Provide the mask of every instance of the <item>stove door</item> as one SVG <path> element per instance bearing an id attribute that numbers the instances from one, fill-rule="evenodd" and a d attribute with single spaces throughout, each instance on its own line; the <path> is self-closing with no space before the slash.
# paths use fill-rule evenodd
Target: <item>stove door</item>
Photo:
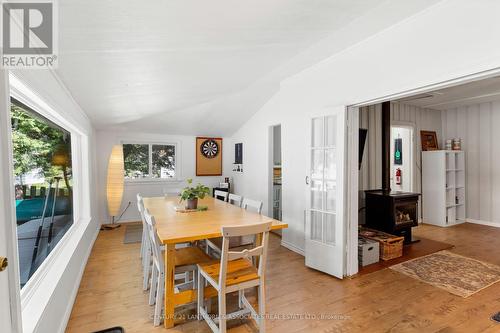
<path id="1" fill-rule="evenodd" d="M 344 155 L 346 151 L 344 147 L 346 131 L 345 114 L 346 110 L 342 108 L 323 110 L 323 115 L 311 119 L 311 128 L 309 158 L 307 184 L 307 196 L 305 254 L 305 262 L 307 266 L 340 278 L 344 277 L 344 265 L 346 252 L 344 235 L 345 221 L 343 208 L 344 204 Z"/>

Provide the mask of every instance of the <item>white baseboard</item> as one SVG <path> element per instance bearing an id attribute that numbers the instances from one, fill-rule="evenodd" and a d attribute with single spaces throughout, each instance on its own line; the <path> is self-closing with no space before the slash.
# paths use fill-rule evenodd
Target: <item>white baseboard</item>
<path id="1" fill-rule="evenodd" d="M 281 244 L 282 246 L 294 252 L 303 256 L 305 256 L 305 251 L 302 249 L 290 243 L 283 240 L 282 239 Z"/>
<path id="2" fill-rule="evenodd" d="M 134 216 L 133 218 L 121 219 L 115 223 L 119 224 L 123 224 L 137 222 L 141 222 L 141 218 L 139 217 L 135 218 Z M 110 223 L 109 218 L 107 219 L 104 218 L 100 220 L 103 221 L 107 221 L 100 224 L 106 224 Z"/>
<path id="3" fill-rule="evenodd" d="M 99 228 L 96 228 L 95 233 L 94 231 L 93 239 L 87 250 L 85 254 L 85 259 L 82 263 L 79 270 L 78 277 L 70 294 L 68 301 L 68 305 L 62 319 L 61 325 L 58 332 L 63 333 L 65 332 L 68 323 L 71 315 L 74 303 L 75 303 L 79 288 L 86 266 L 92 250 L 99 233 Z"/>
<path id="4" fill-rule="evenodd" d="M 474 219 L 466 218 L 466 222 L 488 226 L 500 228 L 500 223 L 499 223 L 488 221 Z"/>

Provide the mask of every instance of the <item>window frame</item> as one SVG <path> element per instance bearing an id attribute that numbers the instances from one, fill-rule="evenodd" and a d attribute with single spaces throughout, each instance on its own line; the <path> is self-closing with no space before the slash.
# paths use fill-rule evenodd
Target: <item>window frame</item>
<path id="1" fill-rule="evenodd" d="M 55 288 L 54 281 L 58 281 L 61 273 L 61 263 L 66 262 L 73 256 L 76 246 L 80 241 L 91 221 L 91 204 L 90 187 L 92 182 L 90 173 L 91 163 L 91 145 L 89 134 L 83 128 L 79 128 L 71 119 L 65 116 L 58 107 L 50 104 L 33 89 L 25 83 L 16 75 L 9 73 L 9 98 L 15 100 L 69 132 L 71 136 L 72 171 L 73 189 L 73 223 L 64 235 L 23 287 L 19 286 L 18 275 L 12 287 L 18 288 L 20 297 L 20 309 L 22 313 L 22 326 L 30 328 L 37 324 L 44 306 L 40 305 L 46 302 L 47 287 Z M 93 237 L 97 237 L 97 229 Z M 17 238 L 15 245 L 17 250 Z M 25 316 L 27 312 L 31 316 Z"/>
<path id="2" fill-rule="evenodd" d="M 127 140 L 122 140 L 119 142 L 123 145 L 129 144 L 144 145 L 148 145 L 148 176 L 141 178 L 127 178 L 124 176 L 125 183 L 137 184 L 142 183 L 170 183 L 179 182 L 181 179 L 181 163 L 179 163 L 179 159 L 181 146 L 179 142 L 153 141 Z M 175 152 L 174 156 L 175 160 L 175 177 L 171 178 L 152 178 L 152 168 L 153 164 L 152 157 L 152 145 L 170 145 L 175 147 Z"/>

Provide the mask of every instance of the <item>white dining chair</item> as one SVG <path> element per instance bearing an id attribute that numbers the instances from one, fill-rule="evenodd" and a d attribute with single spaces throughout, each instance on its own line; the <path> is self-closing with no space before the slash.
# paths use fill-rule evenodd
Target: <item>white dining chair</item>
<path id="1" fill-rule="evenodd" d="M 156 223 L 154 218 L 147 209 L 143 211 L 153 255 L 153 263 L 152 267 L 149 300 L 150 305 L 155 305 L 154 316 L 153 320 L 154 326 L 159 326 L 161 322 L 163 305 L 163 300 L 165 288 L 165 275 L 164 252 L 161 247 L 161 243 L 156 232 L 155 225 Z M 197 247 L 183 247 L 175 250 L 175 274 L 185 274 L 186 276 L 192 272 L 193 280 L 182 283 L 175 286 L 177 290 L 192 288 L 196 288 L 197 272 L 197 264 L 201 264 L 212 261 L 210 257 Z"/>
<path id="2" fill-rule="evenodd" d="M 229 193 L 228 196 L 228 202 L 236 206 L 241 207 L 242 201 L 243 200 L 242 196 L 237 195 L 235 194 Z"/>
<path id="3" fill-rule="evenodd" d="M 217 190 L 215 190 L 214 193 L 214 198 L 227 202 L 228 196 L 228 192 Z"/>
<path id="4" fill-rule="evenodd" d="M 244 198 L 242 204 L 242 208 L 246 209 L 247 210 L 252 210 L 258 213 L 259 214 L 261 214 L 263 205 L 263 202 L 261 201 L 254 200 L 252 199 Z"/>
<path id="5" fill-rule="evenodd" d="M 152 268 L 153 262 L 153 252 L 150 235 L 148 233 L 148 226 L 144 217 L 144 210 L 145 212 L 143 197 L 139 194 L 137 194 L 137 204 L 143 225 L 142 233 L 143 235 L 141 245 L 141 249 L 143 276 L 143 290 L 148 290 L 150 286 L 149 282 L 151 277 Z M 176 274 L 176 279 L 184 279 L 186 283 L 190 280 L 189 273 L 183 274 Z M 176 244 L 176 249 L 186 247 L 192 246 L 193 245 L 189 242 L 182 243 Z M 164 252 L 164 246 L 160 244 L 160 250 Z"/>
<path id="6" fill-rule="evenodd" d="M 152 251 L 150 242 L 150 238 L 148 234 L 148 228 L 144 216 L 144 205 L 142 196 L 139 193 L 136 195 L 137 199 L 137 205 L 140 215 L 142 222 L 142 227 L 141 254 L 143 274 L 143 290 L 147 290 L 149 287 L 149 281 L 151 270 Z"/>
<path id="7" fill-rule="evenodd" d="M 223 241 L 222 252 L 220 262 L 198 264 L 198 297 L 197 302 L 198 320 L 205 320 L 213 332 L 220 333 L 226 333 L 226 323 L 227 319 L 239 318 L 244 315 L 250 313 L 256 321 L 260 332 L 265 332 L 265 272 L 269 233 L 272 222 L 263 223 L 245 226 L 232 226 L 222 227 Z M 262 242 L 253 248 L 240 251 L 230 251 L 229 246 L 229 239 L 234 237 L 251 236 L 261 235 Z M 205 282 L 211 285 L 218 292 L 218 317 L 213 320 L 205 306 L 204 291 Z M 238 291 L 238 300 L 239 310 L 230 314 L 226 313 L 226 294 Z M 245 296 L 245 289 L 258 287 L 258 311 L 254 309 Z M 259 258 L 257 269 L 252 263 L 251 258 Z"/>

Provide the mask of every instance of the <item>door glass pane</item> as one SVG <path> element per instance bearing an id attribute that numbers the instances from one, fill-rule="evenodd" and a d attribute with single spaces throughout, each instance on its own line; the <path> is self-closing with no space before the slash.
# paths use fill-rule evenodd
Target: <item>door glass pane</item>
<path id="1" fill-rule="evenodd" d="M 334 214 L 324 214 L 324 226 L 325 238 L 325 242 L 331 244 L 335 244 L 335 235 L 336 215 Z"/>
<path id="2" fill-rule="evenodd" d="M 326 146 L 331 147 L 337 146 L 336 145 L 336 117 L 334 116 L 328 116 L 330 117 L 326 117 L 325 122 L 326 120 Z"/>
<path id="3" fill-rule="evenodd" d="M 312 147 L 322 147 L 324 144 L 324 133 L 323 118 L 314 118 L 312 121 L 312 139 L 311 141 Z"/>
<path id="4" fill-rule="evenodd" d="M 323 182 L 319 180 L 312 180 L 311 183 L 311 208 L 314 209 L 322 210 L 323 208 Z"/>
<path id="5" fill-rule="evenodd" d="M 325 184 L 326 207 L 326 211 L 336 212 L 336 182 L 334 181 L 326 181 Z"/>
<path id="6" fill-rule="evenodd" d="M 314 211 L 311 211 L 311 239 L 314 240 L 318 241 L 322 241 L 322 213 Z"/>
<path id="7" fill-rule="evenodd" d="M 314 149 L 313 148 L 312 153 L 311 178 L 315 179 L 323 179 L 324 159 L 324 150 L 322 149 Z"/>
<path id="8" fill-rule="evenodd" d="M 326 149 L 325 152 L 325 167 L 324 171 L 325 175 L 325 179 L 330 180 L 336 180 L 336 159 L 335 161 L 336 150 L 334 149 Z"/>

